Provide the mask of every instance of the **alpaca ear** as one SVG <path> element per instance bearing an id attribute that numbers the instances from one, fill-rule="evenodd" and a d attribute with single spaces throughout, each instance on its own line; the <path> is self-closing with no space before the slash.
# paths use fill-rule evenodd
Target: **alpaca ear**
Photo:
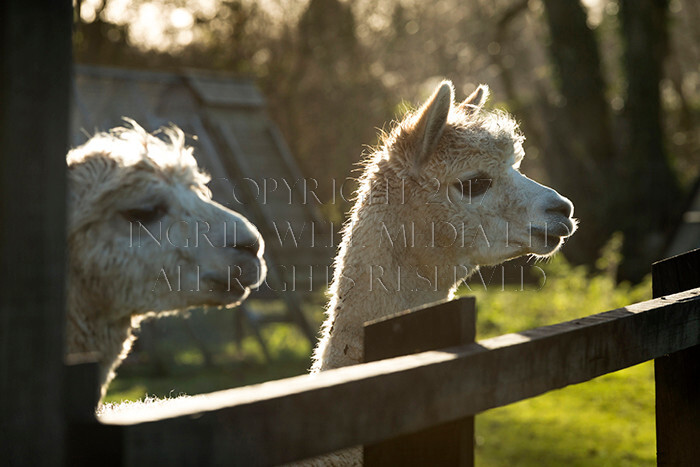
<path id="1" fill-rule="evenodd" d="M 477 87 L 477 89 L 458 106 L 459 109 L 468 115 L 478 112 L 487 100 L 490 93 L 488 86 L 482 84 Z"/>
<path id="2" fill-rule="evenodd" d="M 437 146 L 447 121 L 450 110 L 452 106 L 453 96 L 453 89 L 451 81 L 443 81 L 433 94 L 418 112 L 418 120 L 414 127 L 414 132 L 418 136 L 420 143 L 415 152 L 414 160 L 418 168 L 427 161 L 435 150 Z"/>

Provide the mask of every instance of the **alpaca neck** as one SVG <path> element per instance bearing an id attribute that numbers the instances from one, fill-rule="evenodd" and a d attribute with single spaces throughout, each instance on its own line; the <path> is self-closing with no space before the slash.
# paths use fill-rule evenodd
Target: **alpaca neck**
<path id="1" fill-rule="evenodd" d="M 315 352 L 313 372 L 360 363 L 363 359 L 363 326 L 365 322 L 380 318 L 428 303 L 453 297 L 457 281 L 465 276 L 467 271 L 463 268 L 456 270 L 451 264 L 428 264 L 420 258 L 431 257 L 416 244 L 412 242 L 410 229 L 405 237 L 398 233 L 401 229 L 400 225 L 387 225 L 380 220 L 390 216 L 369 215 L 364 208 L 360 208 L 354 221 L 346 231 L 336 263 L 336 271 L 322 337 Z M 393 241 L 389 241 L 389 235 L 394 236 Z"/>
<path id="2" fill-rule="evenodd" d="M 92 295 L 81 293 L 80 286 L 68 286 L 68 298 L 66 339 L 66 353 L 98 353 L 99 369 L 99 380 L 103 398 L 108 383 L 115 377 L 114 370 L 120 360 L 120 355 L 126 356 L 134 338 L 132 333 L 133 319 L 128 315 L 107 322 L 99 316 L 112 316 L 103 305 L 87 302 L 83 299 Z"/>

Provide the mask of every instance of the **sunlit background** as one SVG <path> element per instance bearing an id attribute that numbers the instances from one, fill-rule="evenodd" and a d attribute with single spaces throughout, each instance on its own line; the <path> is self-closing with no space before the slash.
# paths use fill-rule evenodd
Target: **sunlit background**
<path id="1" fill-rule="evenodd" d="M 563 8 L 551 1 L 531 0 L 414 1 L 408 0 L 352 1 L 327 0 L 301 1 L 200 1 L 82 0 L 76 9 L 75 54 L 76 62 L 157 70 L 204 69 L 223 70 L 254 78 L 266 96 L 272 114 L 307 175 L 321 180 L 347 176 L 367 146 L 376 144 L 377 129 L 426 97 L 438 81 L 446 76 L 455 83 L 459 98 L 467 95 L 481 82 L 493 88 L 491 105 L 514 112 L 527 137 L 524 171 L 546 182 L 572 199 L 588 233 L 572 240 L 576 246 L 568 253 L 577 262 L 592 262 L 602 246 L 616 230 L 625 233 L 623 274 L 638 281 L 647 271 L 648 263 L 662 252 L 681 216 L 686 197 L 698 175 L 698 147 L 697 110 L 700 93 L 700 36 L 697 31 L 700 8 L 693 0 L 672 0 L 645 15 L 664 19 L 626 28 L 624 20 L 639 21 L 633 14 L 624 16 L 617 0 L 588 0 Z M 650 28 L 648 57 L 644 57 L 645 42 L 635 43 L 631 32 L 635 27 Z M 327 206 L 327 215 L 339 222 L 348 206 Z M 644 98 L 649 82 L 657 83 L 661 96 Z M 641 222 L 633 212 L 641 204 L 646 206 L 649 221 Z M 641 60 L 629 61 L 626 50 L 641 54 Z M 590 193 L 609 201 L 591 205 Z M 662 105 L 662 120 L 657 119 L 658 105 Z M 550 26 L 562 23 L 559 32 Z"/>

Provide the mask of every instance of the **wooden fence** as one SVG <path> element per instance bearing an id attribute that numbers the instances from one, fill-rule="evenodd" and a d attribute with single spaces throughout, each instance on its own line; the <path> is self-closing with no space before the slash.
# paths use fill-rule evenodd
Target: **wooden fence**
<path id="1" fill-rule="evenodd" d="M 656 358 L 658 460 L 661 465 L 691 465 L 700 458 L 700 400 L 698 380 L 700 365 L 700 288 L 684 289 L 700 285 L 700 249 L 653 265 L 654 299 L 564 323 L 474 342 L 474 299 L 466 298 L 404 313 L 366 325 L 367 360 L 376 361 L 330 371 L 203 395 L 146 408 L 137 413 L 116 413 L 97 421 L 91 414 L 98 386 L 86 384 L 91 365 L 74 365 L 68 393 L 73 395 L 75 416 L 68 433 L 71 464 L 113 463 L 117 465 L 275 465 L 357 445 L 365 445 L 365 465 L 473 465 L 473 415 L 491 408 L 501 406 L 584 381 Z"/>

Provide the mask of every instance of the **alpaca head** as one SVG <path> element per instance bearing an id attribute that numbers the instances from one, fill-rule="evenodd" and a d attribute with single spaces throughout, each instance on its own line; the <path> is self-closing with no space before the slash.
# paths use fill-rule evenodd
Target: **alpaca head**
<path id="1" fill-rule="evenodd" d="M 257 230 L 247 219 L 213 201 L 207 187 L 208 177 L 199 170 L 190 148 L 184 146 L 184 134 L 177 128 L 164 130 L 166 140 L 150 135 L 132 121 L 132 128 L 119 128 L 97 135 L 68 154 L 69 206 L 68 234 L 70 291 L 75 291 L 87 312 L 109 321 L 145 313 L 165 311 L 205 305 L 226 305 L 239 303 L 264 278 L 263 243 Z"/>
<path id="2" fill-rule="evenodd" d="M 512 118 L 501 112 L 488 112 L 481 109 L 488 95 L 488 88 L 482 85 L 462 103 L 453 104 L 453 88 L 451 82 L 442 82 L 421 109 L 407 115 L 386 137 L 384 147 L 375 154 L 366 176 L 367 196 L 401 206 L 392 214 L 401 223 L 420 221 L 413 226 L 415 238 L 414 261 L 424 264 L 463 265 L 465 271 L 479 265 L 492 265 L 526 254 L 545 256 L 553 254 L 576 229 L 572 203 L 555 191 L 528 178 L 518 170 L 524 155 L 522 144 L 524 139 Z M 400 189 L 387 190 L 391 199 L 382 200 L 384 183 L 391 185 L 400 185 Z"/>

